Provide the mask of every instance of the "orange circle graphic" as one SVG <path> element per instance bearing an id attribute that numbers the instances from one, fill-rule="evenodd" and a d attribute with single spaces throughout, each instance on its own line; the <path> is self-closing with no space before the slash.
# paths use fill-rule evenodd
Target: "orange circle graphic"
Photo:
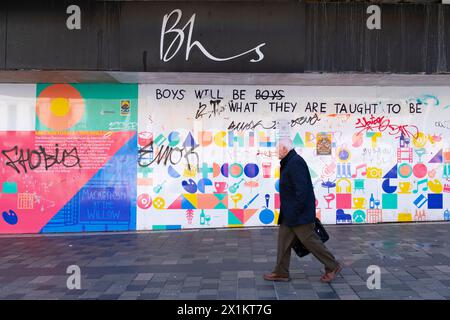
<path id="1" fill-rule="evenodd" d="M 85 108 L 84 101 L 79 91 L 69 84 L 55 84 L 47 87 L 40 93 L 37 99 L 36 109 L 37 115 L 41 123 L 47 127 L 54 130 L 63 130 L 71 128 L 80 121 L 84 114 Z"/>

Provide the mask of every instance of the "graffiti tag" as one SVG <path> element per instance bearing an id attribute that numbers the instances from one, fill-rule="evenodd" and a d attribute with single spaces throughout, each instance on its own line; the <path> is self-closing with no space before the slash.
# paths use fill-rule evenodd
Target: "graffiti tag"
<path id="1" fill-rule="evenodd" d="M 28 149 L 26 150 L 20 149 L 16 146 L 8 150 L 2 150 L 2 154 L 9 160 L 4 164 L 14 169 L 17 173 L 21 172 L 18 166 L 19 166 L 23 169 L 24 173 L 27 173 L 27 169 L 34 170 L 42 166 L 47 170 L 55 165 L 61 165 L 68 168 L 78 166 L 81 168 L 80 161 L 76 146 L 69 151 L 60 149 L 56 143 L 55 147 L 54 154 L 50 154 L 43 146 L 39 146 L 37 150 L 32 150 Z"/>
<path id="2" fill-rule="evenodd" d="M 388 119 L 383 116 L 374 117 L 372 114 L 369 119 L 363 117 L 358 119 L 355 125 L 355 129 L 362 129 L 356 134 L 360 134 L 364 132 L 385 132 L 385 131 L 391 135 L 398 136 L 411 137 L 417 139 L 419 136 L 419 131 L 416 125 L 396 125 L 391 123 L 390 119 Z"/>

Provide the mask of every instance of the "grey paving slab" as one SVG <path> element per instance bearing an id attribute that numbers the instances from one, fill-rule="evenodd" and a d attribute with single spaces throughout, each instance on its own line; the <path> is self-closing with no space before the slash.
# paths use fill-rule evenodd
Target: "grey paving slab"
<path id="1" fill-rule="evenodd" d="M 284 300 L 337 299 L 346 300 L 367 299 L 450 299 L 450 223 L 433 223 L 326 226 L 331 238 L 326 244 L 344 267 L 339 277 L 331 284 L 323 284 L 319 280 L 324 268 L 312 255 L 301 258 L 291 254 L 291 281 L 287 283 L 269 282 L 262 279 L 264 273 L 272 271 L 276 260 L 277 229 L 272 227 L 242 229 L 125 233 L 116 234 L 112 233 L 73 235 L 0 236 L 0 299 L 10 300 L 23 299 L 100 299 L 105 300 L 128 299 L 228 299 Z M 81 290 L 69 290 L 65 284 L 69 275 L 66 271 L 69 265 L 79 265 L 81 272 Z M 381 270 L 381 290 L 368 290 L 366 281 L 370 275 L 367 271 L 368 265 L 378 265 Z"/>

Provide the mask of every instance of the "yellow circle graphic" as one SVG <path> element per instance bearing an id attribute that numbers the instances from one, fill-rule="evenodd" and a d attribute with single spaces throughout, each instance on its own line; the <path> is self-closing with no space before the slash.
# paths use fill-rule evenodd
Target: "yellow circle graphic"
<path id="1" fill-rule="evenodd" d="M 70 110 L 70 105 L 68 99 L 64 98 L 53 98 L 55 99 L 51 99 L 50 106 L 51 112 L 56 116 L 62 117 L 63 116 L 67 115 L 67 114 Z"/>
<path id="2" fill-rule="evenodd" d="M 165 200 L 163 198 L 159 197 L 158 197 L 154 199 L 153 204 L 156 210 L 157 209 L 164 209 L 165 204 Z"/>
<path id="3" fill-rule="evenodd" d="M 74 87 L 69 84 L 53 84 L 42 90 L 37 98 L 36 105 L 36 113 L 40 122 L 48 128 L 54 130 L 66 130 L 77 124 L 83 117 L 85 110 L 84 100 L 79 91 Z"/>

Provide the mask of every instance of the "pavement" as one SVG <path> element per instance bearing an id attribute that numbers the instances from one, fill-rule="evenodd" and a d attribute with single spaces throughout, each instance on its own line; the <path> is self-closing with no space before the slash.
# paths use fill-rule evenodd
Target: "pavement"
<path id="1" fill-rule="evenodd" d="M 371 299 L 396 299 L 433 300 L 450 299 L 450 222 L 364 225 L 333 225 L 325 226 L 330 236 L 327 246 L 345 268 L 332 284 L 321 283 L 319 279 L 323 272 L 323 266 L 311 255 L 301 258 L 291 253 L 291 282 L 269 282 L 262 279 L 263 274 L 272 271 L 276 258 L 277 227 L 239 229 L 210 229 L 179 231 L 160 231 L 120 233 L 0 236 L 0 300 L 33 299 L 114 299 L 223 300 L 298 300 L 325 299 L 348 300 Z M 367 280 L 373 275 L 367 270 L 373 264 L 381 269 L 380 289 L 368 289 Z M 76 283 L 71 265 L 80 267 L 80 289 L 68 289 L 67 283 Z"/>

